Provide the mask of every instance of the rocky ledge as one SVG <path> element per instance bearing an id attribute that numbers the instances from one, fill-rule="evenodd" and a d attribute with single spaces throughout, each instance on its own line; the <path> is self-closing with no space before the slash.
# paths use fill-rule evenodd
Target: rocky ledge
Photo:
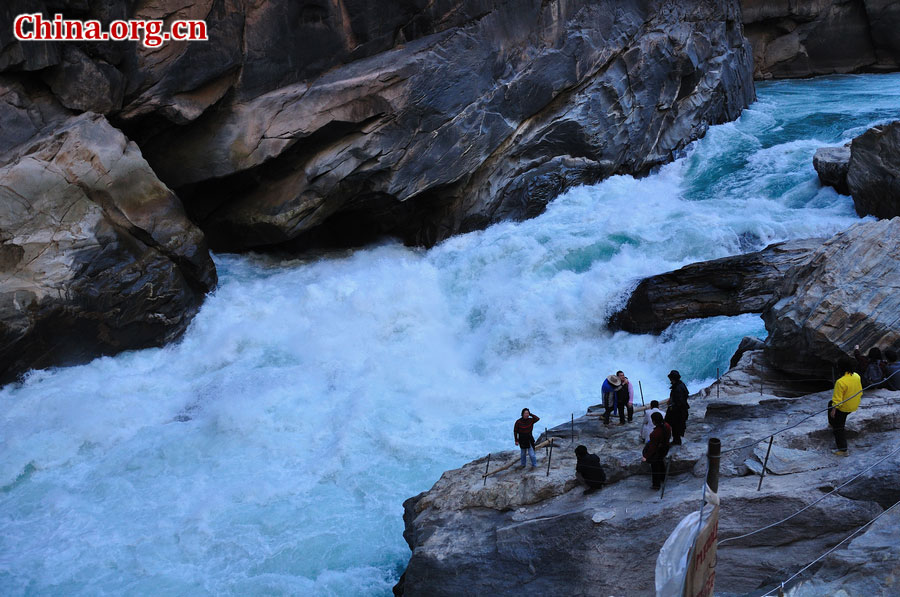
<path id="1" fill-rule="evenodd" d="M 825 498 L 788 523 L 748 538 L 722 544 L 717 554 L 716 594 L 743 594 L 781 581 L 900 499 L 900 451 L 836 492 L 823 497 L 864 468 L 897 449 L 894 439 L 900 424 L 900 393 L 881 390 L 866 393 L 862 407 L 848 419 L 851 458 L 831 455 L 832 439 L 823 414 L 810 415 L 822 409 L 830 393 L 797 396 L 781 389 L 760 351 L 751 351 L 714 387 L 693 396 L 685 445 L 671 449 L 670 477 L 663 496 L 651 490 L 647 466 L 640 463 L 639 422 L 605 428 L 595 416 L 577 418 L 573 438 L 568 423 L 547 432 L 555 444 L 548 475 L 546 453 L 542 454 L 537 469 L 522 471 L 515 466 L 484 479 L 485 457 L 443 475 L 432 489 L 405 502 L 406 537 L 413 554 L 396 593 L 408 596 L 497 594 L 652 595 L 656 557 L 665 539 L 683 516 L 699 507 L 705 468 L 706 437 L 721 438 L 723 450 L 752 445 L 723 455 L 720 476 L 720 540 L 746 533 L 788 516 L 819 499 Z M 575 481 L 573 446 L 582 443 L 601 458 L 610 483 L 595 494 L 585 495 Z M 799 426 L 776 436 L 761 491 L 757 489 L 768 443 L 752 441 L 797 422 Z M 893 562 L 870 562 L 869 577 L 888 583 Z M 492 463 L 514 461 L 518 452 L 492 453 Z"/>
<path id="2" fill-rule="evenodd" d="M 827 240 L 815 239 L 775 244 L 759 252 L 694 264 L 676 271 L 654 276 L 641 281 L 624 309 L 611 318 L 610 326 L 640 333 L 658 333 L 672 323 L 683 319 L 754 312 L 762 314 L 769 335 L 765 343 L 766 356 L 782 371 L 801 377 L 830 379 L 832 362 L 856 346 L 900 349 L 900 235 L 900 216 L 891 220 L 859 223 Z"/>

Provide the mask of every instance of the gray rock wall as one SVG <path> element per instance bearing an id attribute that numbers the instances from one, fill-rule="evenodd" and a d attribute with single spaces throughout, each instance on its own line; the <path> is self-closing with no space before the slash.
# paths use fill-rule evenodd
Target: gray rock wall
<path id="1" fill-rule="evenodd" d="M 757 79 L 806 77 L 825 74 L 867 71 L 894 71 L 900 66 L 900 40 L 896 33 L 900 24 L 900 5 L 890 0 L 741 0 L 746 35 L 753 45 L 754 63 L 754 75 Z"/>

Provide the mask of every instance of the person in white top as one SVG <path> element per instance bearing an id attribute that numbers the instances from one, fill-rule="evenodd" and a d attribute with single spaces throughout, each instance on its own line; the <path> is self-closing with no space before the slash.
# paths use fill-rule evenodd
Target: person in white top
<path id="1" fill-rule="evenodd" d="M 644 412 L 645 418 L 640 434 L 640 438 L 643 443 L 649 442 L 649 437 L 655 426 L 651 419 L 653 413 L 658 412 L 664 416 L 664 413 L 659 408 L 659 403 L 657 400 L 653 400 L 650 404 L 651 408 Z"/>

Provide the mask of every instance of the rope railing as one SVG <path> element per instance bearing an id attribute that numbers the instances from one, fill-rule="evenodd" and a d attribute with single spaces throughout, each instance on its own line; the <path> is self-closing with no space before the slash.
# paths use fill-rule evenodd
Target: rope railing
<path id="1" fill-rule="evenodd" d="M 751 536 L 757 534 L 775 527 L 794 518 L 851 483 L 864 474 L 894 455 L 900 452 L 900 445 L 896 449 L 861 471 L 843 483 L 814 501 L 808 504 L 794 513 L 778 521 L 744 534 L 719 540 L 719 545 Z"/>
<path id="2" fill-rule="evenodd" d="M 856 530 L 830 549 L 806 565 L 780 584 L 780 588 L 775 588 L 770 590 L 760 597 L 768 597 L 776 594 L 779 590 L 783 590 L 783 587 L 801 574 L 836 550 L 842 545 L 856 536 L 884 515 L 889 513 L 900 505 L 900 499 L 891 506 L 877 515 L 871 520 L 857 528 Z"/>
<path id="3" fill-rule="evenodd" d="M 768 439 L 798 426 L 811 418 L 854 399 L 865 391 L 880 385 L 898 373 L 900 373 L 900 371 L 896 371 L 886 378 L 878 382 L 865 387 L 856 393 L 837 404 L 830 404 L 827 408 L 816 411 L 804 417 L 794 424 L 778 430 L 747 444 L 721 451 L 724 454 L 749 448 L 754 446 Z"/>

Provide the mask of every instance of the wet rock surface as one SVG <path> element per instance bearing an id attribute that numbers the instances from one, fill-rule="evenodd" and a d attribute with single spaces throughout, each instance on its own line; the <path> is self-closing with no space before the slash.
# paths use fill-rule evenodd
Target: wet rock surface
<path id="1" fill-rule="evenodd" d="M 519 470 L 517 464 L 484 480 L 485 458 L 444 474 L 431 490 L 407 501 L 405 518 L 412 555 L 402 584 L 403 595 L 516 594 L 529 590 L 547 594 L 609 594 L 652 595 L 657 552 L 682 516 L 698 508 L 706 469 L 706 437 L 720 437 L 723 450 L 747 446 L 723 455 L 720 482 L 721 511 L 719 540 L 740 535 L 791 515 L 898 448 L 890 441 L 900 424 L 900 393 L 882 390 L 865 393 L 862 407 L 848 418 L 851 458 L 831 455 L 833 439 L 821 411 L 831 393 L 786 396 L 770 393 L 780 387 L 778 380 L 759 376 L 767 371 L 761 351 L 750 351 L 720 380 L 717 397 L 715 385 L 693 397 L 685 444 L 671 450 L 670 478 L 663 497 L 650 489 L 649 471 L 640 462 L 639 422 L 605 428 L 595 416 L 577 418 L 574 438 L 568 423 L 547 432 L 556 442 L 548 476 L 546 452 L 539 452 L 538 468 Z M 719 546 L 716 582 L 716 594 L 745 594 L 778 577 L 782 580 L 877 515 L 896 494 L 895 489 L 870 490 L 874 479 L 896 470 L 900 462 L 900 452 L 873 467 L 869 473 L 780 527 Z M 581 443 L 600 457 L 611 482 L 600 491 L 585 496 L 575 480 L 573 446 Z M 796 422 L 798 426 L 777 436 L 761 491 L 756 491 L 760 478 L 751 471 L 761 470 L 767 443 L 753 441 Z M 517 460 L 517 452 L 492 453 L 492 471 L 501 463 Z M 624 561 L 610 556 L 626 549 L 628 556 Z"/>
<path id="2" fill-rule="evenodd" d="M 69 119 L 46 135 L 33 137 L 41 123 L 26 117 L 36 114 L 25 109 L 20 129 L 28 139 L 27 147 L 10 150 L 0 157 L 0 336 L 0 383 L 7 382 L 29 369 L 83 362 L 95 356 L 166 343 L 182 333 L 208 291 L 216 285 L 216 274 L 201 232 L 189 222 L 176 195 L 158 180 L 136 146 L 98 114 L 89 113 Z"/>
<path id="3" fill-rule="evenodd" d="M 761 251 L 692 264 L 677 270 L 643 279 L 631 295 L 625 307 L 610 318 L 609 327 L 635 333 L 660 333 L 673 323 L 688 319 L 747 313 L 761 313 L 778 298 L 777 290 L 784 276 L 790 268 L 806 262 L 823 239 L 804 239 L 770 245 Z"/>
<path id="4" fill-rule="evenodd" d="M 813 165 L 823 185 L 831 186 L 841 193 L 847 195 L 851 194 L 847 182 L 847 176 L 851 154 L 850 147 L 825 147 L 817 150 L 814 154 Z"/>

